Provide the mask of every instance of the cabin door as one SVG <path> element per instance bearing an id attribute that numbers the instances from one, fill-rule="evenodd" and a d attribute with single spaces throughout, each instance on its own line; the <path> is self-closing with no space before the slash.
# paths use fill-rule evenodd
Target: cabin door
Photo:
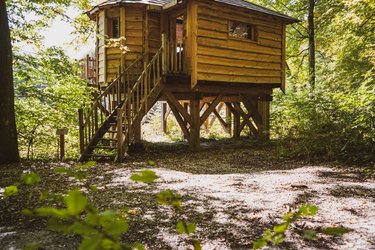
<path id="1" fill-rule="evenodd" d="M 186 26 L 186 15 L 184 10 L 180 12 L 171 14 L 169 18 L 169 40 L 168 44 L 169 56 L 169 71 L 172 73 L 183 73 L 185 68 L 185 63 L 184 56 L 185 52 L 184 50 L 185 46 Z"/>

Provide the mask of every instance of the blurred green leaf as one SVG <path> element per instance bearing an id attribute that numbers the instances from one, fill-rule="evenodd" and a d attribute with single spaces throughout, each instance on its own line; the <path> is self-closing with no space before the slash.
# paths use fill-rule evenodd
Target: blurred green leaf
<path id="1" fill-rule="evenodd" d="M 74 222 L 73 224 L 69 226 L 69 231 L 75 234 L 84 235 L 91 235 L 99 232 L 93 227 L 84 223 L 80 222 Z"/>
<path id="2" fill-rule="evenodd" d="M 129 178 L 132 180 L 137 182 L 150 183 L 154 182 L 157 178 L 159 178 L 154 171 L 147 170 L 143 170 L 138 174 L 134 174 Z"/>
<path id="3" fill-rule="evenodd" d="M 181 210 L 181 206 L 182 202 L 181 199 L 181 195 L 171 190 L 165 190 L 161 192 L 160 191 L 157 195 L 158 201 L 159 204 L 164 205 L 169 205 L 179 210 Z"/>
<path id="4" fill-rule="evenodd" d="M 196 229 L 196 225 L 192 223 L 187 223 L 181 220 L 177 222 L 176 229 L 179 234 L 189 234 L 187 235 L 194 233 Z"/>
<path id="5" fill-rule="evenodd" d="M 151 160 L 149 160 L 148 159 L 147 164 L 151 166 L 155 166 L 156 164 L 156 162 Z"/>
<path id="6" fill-rule="evenodd" d="M 264 247 L 267 246 L 267 241 L 266 241 L 262 239 L 258 240 L 253 243 L 253 249 L 259 249 Z"/>
<path id="7" fill-rule="evenodd" d="M 303 216 L 314 216 L 316 215 L 318 211 L 318 207 L 314 205 L 310 205 L 306 204 L 306 205 L 301 206 L 299 210 L 300 215 Z"/>
<path id="8" fill-rule="evenodd" d="M 103 240 L 101 236 L 99 235 L 93 235 L 95 236 L 85 237 L 84 238 L 81 243 L 79 249 L 82 250 L 95 250 L 102 249 L 101 246 Z"/>
<path id="9" fill-rule="evenodd" d="M 283 224 L 275 225 L 273 229 L 275 233 L 284 233 L 287 229 L 289 225 L 289 223 L 281 223 Z"/>
<path id="10" fill-rule="evenodd" d="M 13 185 L 6 187 L 4 191 L 4 195 L 7 197 L 13 196 L 14 195 L 18 193 L 18 187 L 14 185 Z"/>
<path id="11" fill-rule="evenodd" d="M 192 241 L 194 249 L 195 250 L 201 250 L 202 249 L 201 244 L 202 243 L 198 240 L 195 239 L 193 240 Z"/>
<path id="12" fill-rule="evenodd" d="M 88 169 L 93 167 L 96 163 L 95 161 L 88 161 L 88 162 L 80 164 L 79 163 L 76 167 L 75 165 L 75 169 Z"/>
<path id="13" fill-rule="evenodd" d="M 25 174 L 23 174 L 21 175 L 21 179 L 25 184 L 30 185 L 36 184 L 40 182 L 41 180 L 40 176 L 33 172 Z"/>
<path id="14" fill-rule="evenodd" d="M 323 234 L 329 235 L 333 235 L 337 236 L 338 235 L 342 235 L 351 231 L 352 231 L 351 229 L 343 227 L 325 227 L 327 228 L 322 228 L 321 231 Z"/>
<path id="15" fill-rule="evenodd" d="M 81 192 L 77 190 L 73 190 L 72 192 L 71 190 L 65 198 L 65 203 L 67 207 L 67 209 L 70 215 L 74 216 L 78 215 L 85 210 L 87 203 L 87 199 Z"/>

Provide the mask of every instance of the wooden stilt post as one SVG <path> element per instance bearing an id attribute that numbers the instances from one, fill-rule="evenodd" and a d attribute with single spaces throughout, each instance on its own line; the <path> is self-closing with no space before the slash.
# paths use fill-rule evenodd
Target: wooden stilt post
<path id="1" fill-rule="evenodd" d="M 240 137 L 241 130 L 240 129 L 240 124 L 241 124 L 240 120 L 240 116 L 239 112 L 234 112 L 233 115 L 233 138 L 235 139 L 239 139 Z"/>
<path id="2" fill-rule="evenodd" d="M 162 104 L 162 110 L 161 114 L 162 122 L 162 132 L 166 134 L 168 133 L 167 128 L 167 104 L 168 103 L 164 102 Z"/>
<path id="3" fill-rule="evenodd" d="M 190 129 L 190 144 L 192 149 L 195 150 L 199 149 L 200 143 L 200 128 L 201 124 L 200 115 L 200 100 L 198 99 L 194 99 L 196 100 L 190 100 L 190 113 L 193 123 Z"/>
<path id="4" fill-rule="evenodd" d="M 227 130 L 230 136 L 231 134 L 232 136 L 232 118 L 231 113 L 228 107 L 226 105 L 225 110 L 225 120 L 228 125 Z"/>
<path id="5" fill-rule="evenodd" d="M 117 162 L 122 162 L 123 154 L 123 147 L 122 149 L 123 141 L 123 124 L 122 113 L 123 113 L 121 108 L 117 109 Z"/>
<path id="6" fill-rule="evenodd" d="M 270 136 L 270 125 L 269 121 L 270 113 L 270 103 L 272 99 L 272 96 L 264 96 L 266 97 L 261 97 L 259 101 L 258 102 L 258 111 L 260 114 L 262 118 L 262 140 L 269 140 Z"/>
<path id="7" fill-rule="evenodd" d="M 141 122 L 142 121 L 138 122 L 135 124 L 134 125 L 134 139 L 135 143 L 137 143 L 141 142 L 142 137 L 141 134 Z"/>
<path id="8" fill-rule="evenodd" d="M 189 103 L 185 102 L 183 103 L 184 109 L 187 111 L 185 112 L 189 112 Z M 184 120 L 185 124 L 188 129 L 189 129 L 189 124 L 187 120 L 185 118 Z M 184 133 L 184 138 L 187 140 L 189 140 L 189 137 L 188 139 Z"/>
<path id="9" fill-rule="evenodd" d="M 84 151 L 85 147 L 84 142 L 85 142 L 84 137 L 84 125 L 83 127 L 84 120 L 83 113 L 83 109 L 79 109 L 78 111 L 79 117 L 79 132 L 80 148 L 80 153 L 82 154 Z"/>

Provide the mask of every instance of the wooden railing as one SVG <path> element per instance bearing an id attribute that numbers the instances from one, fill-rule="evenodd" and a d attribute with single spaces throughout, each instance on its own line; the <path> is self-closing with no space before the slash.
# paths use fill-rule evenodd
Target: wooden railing
<path id="1" fill-rule="evenodd" d="M 95 85 L 96 83 L 96 59 L 87 55 L 87 56 L 79 61 L 80 73 L 80 77 L 83 79 L 88 80 L 89 84 L 91 85 Z"/>
<path id="2" fill-rule="evenodd" d="M 79 109 L 79 121 L 80 143 L 80 150 L 82 154 L 98 131 L 108 119 L 112 115 L 113 115 L 117 108 L 122 105 L 124 100 L 126 97 L 126 90 L 132 87 L 137 80 L 139 74 L 135 74 L 135 72 L 139 72 L 139 68 L 143 66 L 142 57 L 140 57 L 130 65 L 111 83 L 106 88 L 94 101 L 88 110 Z"/>
<path id="3" fill-rule="evenodd" d="M 187 72 L 186 69 L 186 64 L 185 55 L 186 53 L 184 47 L 184 42 L 178 42 L 174 40 L 169 40 L 166 45 L 166 55 L 167 69 L 167 73 L 174 74 L 184 74 Z"/>
<path id="4" fill-rule="evenodd" d="M 154 91 L 161 83 L 163 75 L 163 64 L 165 60 L 162 46 L 148 64 L 133 86 L 127 85 L 126 97 L 122 105 L 118 110 L 117 117 L 117 122 L 118 160 L 121 160 L 122 156 L 123 156 L 125 147 L 132 141 L 133 135 L 133 127 L 135 120 L 142 118 L 142 114 L 146 113 L 153 103 L 148 103 L 153 101 L 152 98 Z"/>

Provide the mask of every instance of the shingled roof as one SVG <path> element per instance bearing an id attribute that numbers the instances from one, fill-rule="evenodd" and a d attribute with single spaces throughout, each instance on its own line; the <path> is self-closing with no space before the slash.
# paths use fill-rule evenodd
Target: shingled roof
<path id="1" fill-rule="evenodd" d="M 213 1 L 248 9 L 254 11 L 262 13 L 267 14 L 281 18 L 292 23 L 300 21 L 294 18 L 272 10 L 255 4 L 249 2 L 245 0 L 211 0 Z M 125 3 L 130 4 L 144 4 L 149 5 L 162 6 L 173 1 L 171 0 L 107 0 L 97 5 L 91 10 L 87 12 L 91 14 L 97 10 L 103 8 L 115 5 L 120 5 Z"/>

